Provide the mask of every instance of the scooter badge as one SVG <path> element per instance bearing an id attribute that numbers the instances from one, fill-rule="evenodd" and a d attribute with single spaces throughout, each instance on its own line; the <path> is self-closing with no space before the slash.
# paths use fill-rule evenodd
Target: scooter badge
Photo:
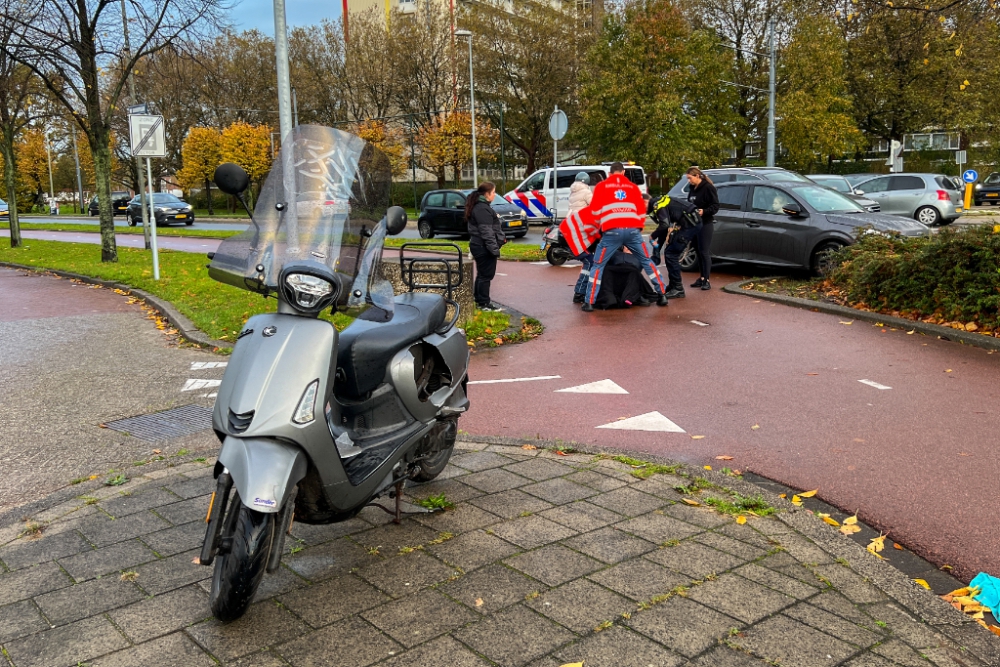
<path id="1" fill-rule="evenodd" d="M 265 337 L 269 337 L 274 336 L 277 330 L 275 326 L 266 326 L 262 331 L 262 335 Z"/>

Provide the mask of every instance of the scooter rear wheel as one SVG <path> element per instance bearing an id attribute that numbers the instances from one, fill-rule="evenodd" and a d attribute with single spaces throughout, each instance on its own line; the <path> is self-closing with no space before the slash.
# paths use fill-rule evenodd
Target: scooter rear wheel
<path id="1" fill-rule="evenodd" d="M 274 514 L 266 514 L 249 509 L 240 502 L 239 495 L 235 494 L 229 511 L 238 513 L 235 519 L 235 525 L 231 535 L 222 537 L 231 537 L 228 551 L 224 553 L 220 550 L 215 562 L 210 597 L 210 603 L 213 614 L 221 621 L 228 622 L 238 619 L 246 612 L 252 602 L 265 571 L 274 535 Z M 231 524 L 227 517 L 227 526 Z"/>
<path id="2" fill-rule="evenodd" d="M 553 245 L 550 245 L 546 252 L 546 258 L 549 263 L 554 266 L 560 266 L 566 263 L 569 254 Z"/>
<path id="3" fill-rule="evenodd" d="M 413 479 L 418 482 L 429 482 L 438 476 L 446 467 L 454 448 L 455 441 L 457 434 L 457 421 L 447 420 L 438 423 L 434 431 L 427 435 L 428 443 L 421 454 L 427 458 L 422 458 L 418 463 Z"/>

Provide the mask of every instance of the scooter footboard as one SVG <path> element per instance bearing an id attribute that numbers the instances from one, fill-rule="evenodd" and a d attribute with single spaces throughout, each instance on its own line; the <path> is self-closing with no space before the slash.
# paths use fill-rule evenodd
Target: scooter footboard
<path id="1" fill-rule="evenodd" d="M 228 471 L 244 505 L 253 510 L 265 513 L 277 513 L 282 508 L 289 493 L 307 473 L 307 457 L 299 447 L 270 439 L 258 438 L 237 438 L 230 436 L 223 443 L 218 460 Z"/>

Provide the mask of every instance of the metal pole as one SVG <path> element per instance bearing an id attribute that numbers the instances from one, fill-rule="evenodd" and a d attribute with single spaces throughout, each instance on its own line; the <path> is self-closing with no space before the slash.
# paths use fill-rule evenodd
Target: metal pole
<path id="1" fill-rule="evenodd" d="M 472 35 L 468 35 L 469 49 L 470 90 L 471 120 L 472 144 L 473 174 L 473 187 L 478 188 L 477 154 L 476 139 L 475 108 L 473 66 Z"/>
<path id="2" fill-rule="evenodd" d="M 280 140 L 283 142 L 287 135 L 292 130 L 292 122 L 290 80 L 288 54 L 288 44 L 285 5 L 285 0 L 273 0 L 274 14 L 276 60 Z"/>
<path id="3" fill-rule="evenodd" d="M 296 128 L 299 124 L 298 114 L 297 97 L 296 91 L 294 87 L 291 90 L 293 110 L 294 120 L 294 125 Z"/>
<path id="4" fill-rule="evenodd" d="M 502 187 L 504 192 L 506 192 L 506 172 L 504 146 L 504 104 L 500 103 L 500 142 L 502 170 Z"/>
<path id="5" fill-rule="evenodd" d="M 558 140 L 554 140 L 552 178 L 552 197 L 553 225 L 558 224 L 558 203 L 557 178 L 558 156 L 557 152 Z M 556 104 L 554 112 L 558 112 L 558 107 Z"/>
<path id="6" fill-rule="evenodd" d="M 54 191 L 50 144 L 48 130 L 45 131 L 45 140 L 47 156 L 47 160 L 50 184 L 50 189 L 49 193 L 50 199 L 50 209 L 54 199 Z M 58 214 L 58 207 L 56 210 L 56 214 Z"/>
<path id="7" fill-rule="evenodd" d="M 774 20 L 772 16 L 769 22 L 769 101 L 768 116 L 767 139 L 767 167 L 775 167 L 775 81 L 776 77 L 775 72 L 775 31 Z"/>
<path id="8" fill-rule="evenodd" d="M 141 161 L 140 157 L 134 157 L 137 178 L 136 181 L 140 198 L 140 209 L 142 213 L 142 218 L 144 241 L 144 246 L 147 250 L 151 249 L 150 233 L 146 207 L 143 201 L 145 188 L 144 185 L 144 179 Z M 125 0 L 121 0 L 123 27 L 123 34 L 125 46 L 125 55 L 126 61 L 131 58 L 129 34 L 127 23 L 126 3 Z M 139 104 L 135 88 L 134 75 L 130 70 L 128 77 L 132 104 L 136 105 Z M 126 210 L 126 218 L 130 214 Z"/>
<path id="9" fill-rule="evenodd" d="M 414 121 L 412 113 L 409 118 L 410 130 L 411 167 L 412 169 L 412 182 L 414 201 L 414 208 L 416 209 L 420 206 L 417 200 L 416 177 L 416 167 L 414 141 Z"/>
<path id="10" fill-rule="evenodd" d="M 83 200 L 83 195 L 81 173 L 78 150 L 75 134 L 75 128 L 71 126 L 71 134 L 74 152 L 74 157 L 78 190 L 78 196 L 79 206 L 78 213 L 82 214 Z"/>
<path id="11" fill-rule="evenodd" d="M 154 223 L 150 225 L 151 246 L 153 261 L 153 276 L 155 281 L 160 279 L 155 219 L 155 214 L 153 208 L 153 182 L 151 174 L 151 163 L 150 158 L 146 157 L 146 167 L 149 185 L 149 193 L 148 200 L 149 212 L 149 219 Z"/>

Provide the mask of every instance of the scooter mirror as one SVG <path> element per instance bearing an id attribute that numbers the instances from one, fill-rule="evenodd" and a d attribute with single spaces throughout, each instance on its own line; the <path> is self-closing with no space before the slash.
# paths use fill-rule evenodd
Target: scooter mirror
<path id="1" fill-rule="evenodd" d="M 387 231 L 389 235 L 397 235 L 405 229 L 407 222 L 407 215 L 404 208 L 397 206 L 391 206 L 386 213 L 386 217 Z"/>
<path id="2" fill-rule="evenodd" d="M 249 185 L 249 177 L 243 168 L 234 163 L 223 163 L 217 167 L 214 173 L 213 180 L 219 189 L 225 193 L 231 195 L 238 195 L 245 191 Z"/>

